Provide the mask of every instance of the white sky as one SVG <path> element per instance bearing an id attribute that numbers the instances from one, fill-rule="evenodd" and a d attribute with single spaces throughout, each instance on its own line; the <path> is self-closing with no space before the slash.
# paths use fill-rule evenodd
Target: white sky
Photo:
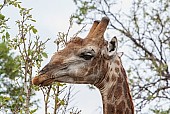
<path id="1" fill-rule="evenodd" d="M 69 18 L 72 13 L 74 13 L 76 8 L 73 3 L 72 0 L 22 0 L 23 6 L 29 8 L 33 8 L 33 11 L 30 13 L 33 14 L 33 18 L 37 21 L 34 25 L 38 29 L 38 33 L 43 41 L 47 38 L 48 38 L 52 39 L 46 44 L 46 51 L 48 54 L 49 58 L 44 60 L 43 63 L 42 68 L 50 59 L 50 58 L 56 50 L 56 45 L 52 42 L 56 39 L 58 31 L 59 32 L 66 32 L 68 28 L 69 22 Z M 98 90 L 89 90 L 89 88 L 85 85 L 76 85 L 75 88 L 75 92 L 79 91 L 77 95 L 74 98 L 74 100 L 71 105 L 75 106 L 79 109 L 82 110 L 82 114 L 100 114 L 101 110 L 101 109 L 98 108 L 102 106 L 102 102 L 100 94 Z M 18 12 L 12 8 L 8 8 L 10 9 L 4 11 L 4 13 L 5 13 L 11 17 L 11 20 L 17 20 L 18 15 L 17 17 Z M 129 0 L 122 0 L 122 7 L 126 9 L 129 5 L 130 4 Z M 77 30 L 79 30 L 83 27 L 75 25 L 73 28 L 74 30 L 71 31 L 71 35 L 77 32 Z M 43 102 L 43 97 L 41 92 L 37 92 L 37 98 L 40 98 L 40 105 L 44 103 Z M 37 114 L 44 114 L 43 104 L 42 107 L 35 113 Z M 15 22 L 11 21 L 10 20 L 9 25 L 12 25 L 11 28 L 13 31 L 15 27 Z M 13 35 L 17 34 L 15 33 L 15 31 Z"/>

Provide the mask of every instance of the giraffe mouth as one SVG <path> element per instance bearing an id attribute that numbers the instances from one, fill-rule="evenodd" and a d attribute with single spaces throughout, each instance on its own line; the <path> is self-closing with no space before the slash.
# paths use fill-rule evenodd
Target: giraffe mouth
<path id="1" fill-rule="evenodd" d="M 50 85 L 54 82 L 54 78 L 49 78 L 49 76 L 45 74 L 39 76 L 35 76 L 32 80 L 32 84 L 34 85 L 41 86 L 46 86 Z"/>
<path id="2" fill-rule="evenodd" d="M 64 82 L 63 79 L 64 78 L 68 80 L 69 79 L 71 78 L 67 75 L 64 75 L 64 74 L 60 76 L 56 76 L 56 77 L 52 75 L 53 76 L 50 76 L 46 74 L 40 74 L 42 75 L 35 76 L 32 80 L 32 84 L 34 85 L 41 86 L 45 86 L 52 85 L 54 81 L 55 82 Z"/>

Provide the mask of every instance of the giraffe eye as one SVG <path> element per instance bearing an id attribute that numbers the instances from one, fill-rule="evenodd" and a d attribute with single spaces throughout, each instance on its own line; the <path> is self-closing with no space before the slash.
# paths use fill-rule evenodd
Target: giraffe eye
<path id="1" fill-rule="evenodd" d="M 81 53 L 79 57 L 80 57 L 86 60 L 89 60 L 93 57 L 95 56 L 91 53 L 89 52 L 83 52 L 85 53 Z"/>

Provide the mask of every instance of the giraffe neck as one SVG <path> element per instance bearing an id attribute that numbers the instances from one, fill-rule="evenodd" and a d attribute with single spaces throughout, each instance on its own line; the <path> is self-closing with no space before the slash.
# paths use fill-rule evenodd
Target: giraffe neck
<path id="1" fill-rule="evenodd" d="M 99 89 L 101 93 L 102 97 L 103 105 L 103 110 L 104 114 L 134 114 L 134 111 L 133 104 L 129 89 L 129 86 L 127 82 L 127 77 L 123 67 L 121 63 L 120 59 L 118 59 L 113 62 L 109 62 L 106 64 L 108 69 L 105 75 L 103 80 L 101 82 L 96 85 Z"/>

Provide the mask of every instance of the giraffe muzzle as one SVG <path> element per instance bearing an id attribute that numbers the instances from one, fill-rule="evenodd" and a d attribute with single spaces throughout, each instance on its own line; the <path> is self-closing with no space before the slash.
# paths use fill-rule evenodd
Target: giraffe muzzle
<path id="1" fill-rule="evenodd" d="M 51 82 L 54 82 L 54 79 L 53 78 L 49 78 L 49 76 L 45 74 L 39 76 L 35 76 L 32 80 L 32 84 L 34 85 L 41 86 L 47 86 L 53 83 Z"/>

